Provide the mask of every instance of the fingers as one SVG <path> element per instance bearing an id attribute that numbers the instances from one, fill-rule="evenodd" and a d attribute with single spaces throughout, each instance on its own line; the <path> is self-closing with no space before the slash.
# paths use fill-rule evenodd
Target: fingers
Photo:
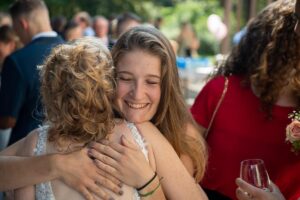
<path id="1" fill-rule="evenodd" d="M 94 161 L 97 167 L 107 173 L 108 173 L 117 178 L 120 179 L 120 176 L 119 171 L 112 167 L 98 160 L 96 160 Z"/>
<path id="2" fill-rule="evenodd" d="M 111 175 L 101 170 L 98 170 L 99 177 L 98 175 L 96 178 L 96 183 L 99 184 L 115 193 L 115 194 L 122 195 L 123 193 L 122 188 L 121 190 L 122 184 L 118 179 L 117 179 Z"/>
<path id="3" fill-rule="evenodd" d="M 240 178 L 237 178 L 236 180 L 236 184 L 240 187 L 236 189 L 236 195 L 239 200 L 250 199 L 252 199 L 254 195 L 255 196 L 257 188 L 246 182 Z"/>
<path id="4" fill-rule="evenodd" d="M 88 188 L 89 190 L 102 199 L 109 200 L 110 200 L 113 198 L 109 195 L 95 183 L 93 183 L 89 185 Z M 93 197 L 92 199 L 94 199 Z"/>
<path id="5" fill-rule="evenodd" d="M 94 200 L 94 199 L 93 195 L 89 192 L 87 188 L 83 187 L 82 186 L 79 190 L 79 192 L 83 195 L 85 199 L 90 200 Z"/>
<path id="6" fill-rule="evenodd" d="M 98 169 L 97 173 L 98 171 L 98 175 L 99 174 L 105 178 L 110 180 L 112 183 L 120 188 L 124 185 L 123 184 L 120 180 L 113 176 L 109 174 L 102 170 Z"/>
<path id="7" fill-rule="evenodd" d="M 253 194 L 257 192 L 258 188 L 257 188 L 254 186 L 246 182 L 240 178 L 238 178 L 236 179 L 236 183 L 240 188 L 241 190 L 246 191 L 251 194 Z"/>
<path id="8" fill-rule="evenodd" d="M 123 145 L 127 147 L 135 150 L 139 150 L 139 146 L 135 143 L 131 141 L 124 135 L 121 136 L 121 141 Z"/>
<path id="9" fill-rule="evenodd" d="M 108 156 L 99 152 L 98 151 L 94 149 L 90 149 L 89 151 L 89 155 L 94 158 L 108 165 L 118 169 L 119 166 L 117 162 L 112 158 L 108 155 Z"/>
<path id="10" fill-rule="evenodd" d="M 236 197 L 240 200 L 244 200 L 251 199 L 251 197 L 248 193 L 243 191 L 239 188 L 237 188 L 236 191 Z"/>
<path id="11" fill-rule="evenodd" d="M 99 152 L 108 156 L 118 161 L 121 156 L 120 152 L 117 151 L 119 150 L 116 150 L 110 146 L 108 145 L 104 145 L 100 143 L 96 142 L 92 142 L 90 146 L 93 150 L 94 149 Z"/>
<path id="12" fill-rule="evenodd" d="M 122 154 L 126 151 L 126 147 L 125 147 L 120 144 L 116 142 L 111 142 L 107 140 L 101 140 L 101 141 L 100 143 L 104 145 L 109 146 L 115 150 L 116 151 Z"/>
<path id="13" fill-rule="evenodd" d="M 278 185 L 275 185 L 271 180 L 270 187 L 270 191 L 273 192 L 280 192 L 280 189 L 276 186 Z"/>

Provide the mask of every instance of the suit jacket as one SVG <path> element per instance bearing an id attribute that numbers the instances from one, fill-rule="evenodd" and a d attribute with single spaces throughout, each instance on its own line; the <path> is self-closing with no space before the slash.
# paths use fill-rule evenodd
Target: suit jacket
<path id="1" fill-rule="evenodd" d="M 53 47 L 64 42 L 60 36 L 56 37 L 41 37 L 37 38 L 21 49 L 12 54 L 5 59 L 3 69 L 1 76 L 0 101 L 0 117 L 12 117 L 16 118 L 16 123 L 12 130 L 11 136 L 9 141 L 9 145 L 26 136 L 29 132 L 38 127 L 38 125 L 42 123 L 43 119 L 43 115 L 41 103 L 39 69 L 38 71 L 37 66 L 42 64 L 44 60 L 50 52 Z"/>

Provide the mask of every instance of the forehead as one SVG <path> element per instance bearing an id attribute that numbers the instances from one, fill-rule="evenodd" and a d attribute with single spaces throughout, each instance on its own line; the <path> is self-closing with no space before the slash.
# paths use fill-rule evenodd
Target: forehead
<path id="1" fill-rule="evenodd" d="M 117 64 L 117 70 L 118 72 L 123 71 L 132 72 L 130 73 L 137 74 L 151 74 L 160 75 L 161 67 L 161 61 L 159 56 L 137 49 L 126 53 L 122 56 Z"/>
<path id="2" fill-rule="evenodd" d="M 104 19 L 100 18 L 96 20 L 96 24 L 99 25 L 108 25 L 108 21 Z"/>

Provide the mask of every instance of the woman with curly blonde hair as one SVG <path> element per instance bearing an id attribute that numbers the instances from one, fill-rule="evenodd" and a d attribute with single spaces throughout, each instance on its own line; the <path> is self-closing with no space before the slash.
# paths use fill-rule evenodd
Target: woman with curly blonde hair
<path id="1" fill-rule="evenodd" d="M 198 124 L 207 129 L 217 105 L 220 100 L 225 83 L 225 76 L 228 80 L 227 90 L 207 135 L 207 140 L 210 151 L 207 172 L 202 184 L 204 188 L 220 193 L 235 200 L 235 178 L 239 176 L 240 162 L 245 159 L 254 158 L 263 159 L 272 180 L 280 187 L 287 200 L 297 191 L 296 184 L 286 179 L 287 169 L 300 162 L 299 158 L 290 151 L 290 147 L 285 142 L 285 128 L 290 121 L 287 115 L 300 105 L 300 38 L 294 31 L 297 20 L 294 15 L 295 1 L 291 0 L 279 0 L 269 5 L 254 18 L 247 27 L 247 32 L 238 45 L 233 49 L 228 58 L 220 69 L 206 85 L 198 95 L 194 104 L 191 109 L 192 113 Z M 290 171 L 289 174 L 298 174 L 298 171 Z"/>

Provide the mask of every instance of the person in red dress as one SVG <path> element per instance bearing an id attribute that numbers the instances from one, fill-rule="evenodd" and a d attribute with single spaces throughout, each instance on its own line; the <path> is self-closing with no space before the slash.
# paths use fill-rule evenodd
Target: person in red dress
<path id="1" fill-rule="evenodd" d="M 220 99 L 224 86 L 225 75 L 229 81 L 228 90 L 217 112 L 207 136 L 207 141 L 209 148 L 209 158 L 207 171 L 201 186 L 209 190 L 226 196 L 231 199 L 236 199 L 236 191 L 235 179 L 239 176 L 240 162 L 245 159 L 256 158 L 264 160 L 267 169 L 271 178 L 280 189 L 287 199 L 291 199 L 298 191 L 297 185 L 300 181 L 296 178 L 289 180 L 285 178 L 293 174 L 295 178 L 299 172 L 294 166 L 299 165 L 300 158 L 290 151 L 290 146 L 285 143 L 285 129 L 290 120 L 287 115 L 299 106 L 300 98 L 299 62 L 300 58 L 300 38 L 294 31 L 297 20 L 294 15 L 295 1 L 285 0 L 279 0 L 269 5 L 253 19 L 247 28 L 247 32 L 238 45 L 234 48 L 226 61 L 215 75 L 202 90 L 197 97 L 191 111 L 195 119 L 204 129 L 208 128 L 211 118 Z M 213 196 L 208 199 L 221 199 Z"/>

